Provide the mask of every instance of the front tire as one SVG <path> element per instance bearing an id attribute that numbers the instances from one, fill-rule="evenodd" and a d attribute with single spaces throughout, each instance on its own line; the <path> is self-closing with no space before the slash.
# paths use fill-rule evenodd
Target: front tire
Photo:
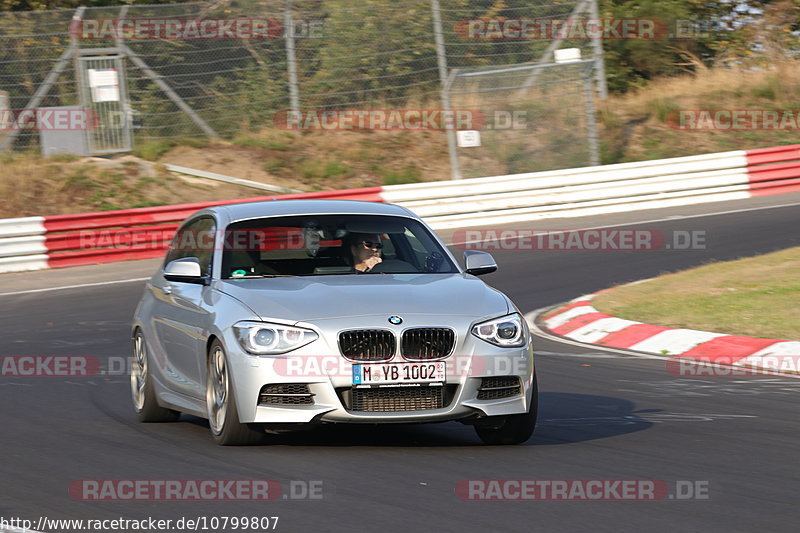
<path id="1" fill-rule="evenodd" d="M 538 388 L 536 376 L 533 376 L 531 400 L 528 412 L 523 414 L 492 417 L 488 417 L 484 424 L 475 426 L 476 434 L 486 445 L 512 445 L 525 443 L 532 435 L 536 424 L 538 405 Z"/>
<path id="2" fill-rule="evenodd" d="M 209 348 L 207 370 L 207 390 L 206 394 L 208 418 L 212 435 L 217 443 L 224 446 L 235 446 L 260 444 L 264 441 L 266 436 L 265 432 L 250 424 L 244 424 L 240 422 L 235 397 L 232 390 L 225 351 L 221 342 L 215 339 Z"/>
<path id="3" fill-rule="evenodd" d="M 146 341 L 141 331 L 137 329 L 134 335 L 131 362 L 131 390 L 134 409 L 140 422 L 172 422 L 179 418 L 180 412 L 161 407 L 158 403 L 154 388 L 152 377 L 150 373 Z"/>

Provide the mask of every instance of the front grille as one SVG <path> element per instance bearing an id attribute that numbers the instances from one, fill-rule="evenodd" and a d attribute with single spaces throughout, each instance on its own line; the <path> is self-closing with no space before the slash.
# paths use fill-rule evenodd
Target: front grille
<path id="1" fill-rule="evenodd" d="M 348 388 L 338 389 L 339 396 L 346 408 L 351 411 L 368 412 L 396 412 L 440 409 L 448 406 L 455 395 L 457 385 L 440 386 L 389 387 L 371 388 Z"/>
<path id="2" fill-rule="evenodd" d="M 486 377 L 482 378 L 477 397 L 478 400 L 493 400 L 507 398 L 517 396 L 521 394 L 521 390 L 519 378 L 515 376 L 501 376 L 497 377 Z"/>
<path id="3" fill-rule="evenodd" d="M 388 360 L 392 358 L 396 350 L 396 341 L 395 336 L 391 331 L 385 330 L 374 329 L 370 330 L 352 330 L 339 333 L 339 347 L 342 355 L 352 360 L 363 361 L 379 361 Z"/>
<path id="4" fill-rule="evenodd" d="M 259 396 L 259 405 L 314 405 L 313 395 L 310 391 L 308 384 L 290 384 L 272 384 L 263 386 L 260 391 Z"/>
<path id="5" fill-rule="evenodd" d="M 452 329 L 446 328 L 416 328 L 407 330 L 403 333 L 402 340 L 402 354 L 406 359 L 415 360 L 423 360 L 436 359 L 446 357 L 452 352 L 455 344 L 455 333 Z"/>

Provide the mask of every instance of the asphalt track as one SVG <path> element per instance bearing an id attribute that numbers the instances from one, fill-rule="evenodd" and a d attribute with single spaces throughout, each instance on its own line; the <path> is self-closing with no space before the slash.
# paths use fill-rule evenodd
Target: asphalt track
<path id="1" fill-rule="evenodd" d="M 138 424 L 132 416 L 126 375 L 85 378 L 0 378 L 2 437 L 0 468 L 0 518 L 169 519 L 203 516 L 279 516 L 277 531 L 426 531 L 448 532 L 695 531 L 710 532 L 795 531 L 800 514 L 797 509 L 800 378 L 678 378 L 667 373 L 663 360 L 642 358 L 539 339 L 537 365 L 541 393 L 538 431 L 526 445 L 514 447 L 482 446 L 471 428 L 457 424 L 376 427 L 329 427 L 274 437 L 270 445 L 245 448 L 217 447 L 204 421 L 188 416 L 173 424 Z M 513 225 L 518 228 L 559 229 L 625 224 L 630 228 L 706 231 L 707 249 L 688 251 L 495 251 L 500 271 L 485 277 L 487 282 L 508 293 L 525 313 L 618 283 L 655 276 L 661 272 L 800 245 L 800 195 L 786 195 L 751 200 L 568 220 Z M 129 321 L 144 282 L 132 282 L 0 296 L 0 355 L 92 355 L 105 362 L 128 354 Z M 275 479 L 287 487 L 290 481 L 322 481 L 322 499 L 260 502 L 81 502 L 68 495 L 69 484 L 82 479 Z M 527 501 L 505 502 L 463 501 L 453 492 L 457 482 L 469 479 L 648 479 L 665 481 L 674 491 L 678 480 L 707 486 L 709 498 L 650 501 Z M 0 293 L 55 286 L 149 276 L 154 264 L 147 262 L 0 276 Z M 750 208 L 754 210 L 710 216 L 700 214 Z"/>

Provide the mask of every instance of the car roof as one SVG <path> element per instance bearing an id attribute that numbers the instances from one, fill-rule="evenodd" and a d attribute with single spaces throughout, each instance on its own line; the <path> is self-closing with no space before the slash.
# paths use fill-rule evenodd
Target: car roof
<path id="1" fill-rule="evenodd" d="M 199 213 L 205 214 L 212 213 L 221 215 L 227 219 L 227 223 L 255 218 L 275 216 L 306 215 L 341 214 L 389 215 L 419 218 L 409 210 L 398 205 L 373 202 L 349 200 L 332 200 L 318 199 L 308 200 L 300 199 L 298 200 L 273 200 L 235 204 L 230 204 L 208 208 Z"/>

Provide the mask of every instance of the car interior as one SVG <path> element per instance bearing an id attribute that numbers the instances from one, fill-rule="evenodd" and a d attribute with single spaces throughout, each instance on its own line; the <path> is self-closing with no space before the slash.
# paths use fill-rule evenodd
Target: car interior
<path id="1" fill-rule="evenodd" d="M 452 272 L 457 271 L 439 250 L 439 246 L 427 235 L 419 239 L 420 230 L 414 231 L 402 224 L 395 222 L 370 223 L 363 220 L 326 220 L 322 217 L 300 220 L 294 217 L 288 220 L 267 219 L 234 224 L 229 227 L 227 234 L 232 235 L 236 232 L 248 232 L 258 238 L 227 238 L 223 255 L 222 277 L 231 279 L 254 277 L 359 274 L 353 267 L 349 243 L 351 234 L 371 234 L 380 236 L 382 247 L 380 254 L 382 262 L 371 269 L 369 273 L 397 273 Z"/>

